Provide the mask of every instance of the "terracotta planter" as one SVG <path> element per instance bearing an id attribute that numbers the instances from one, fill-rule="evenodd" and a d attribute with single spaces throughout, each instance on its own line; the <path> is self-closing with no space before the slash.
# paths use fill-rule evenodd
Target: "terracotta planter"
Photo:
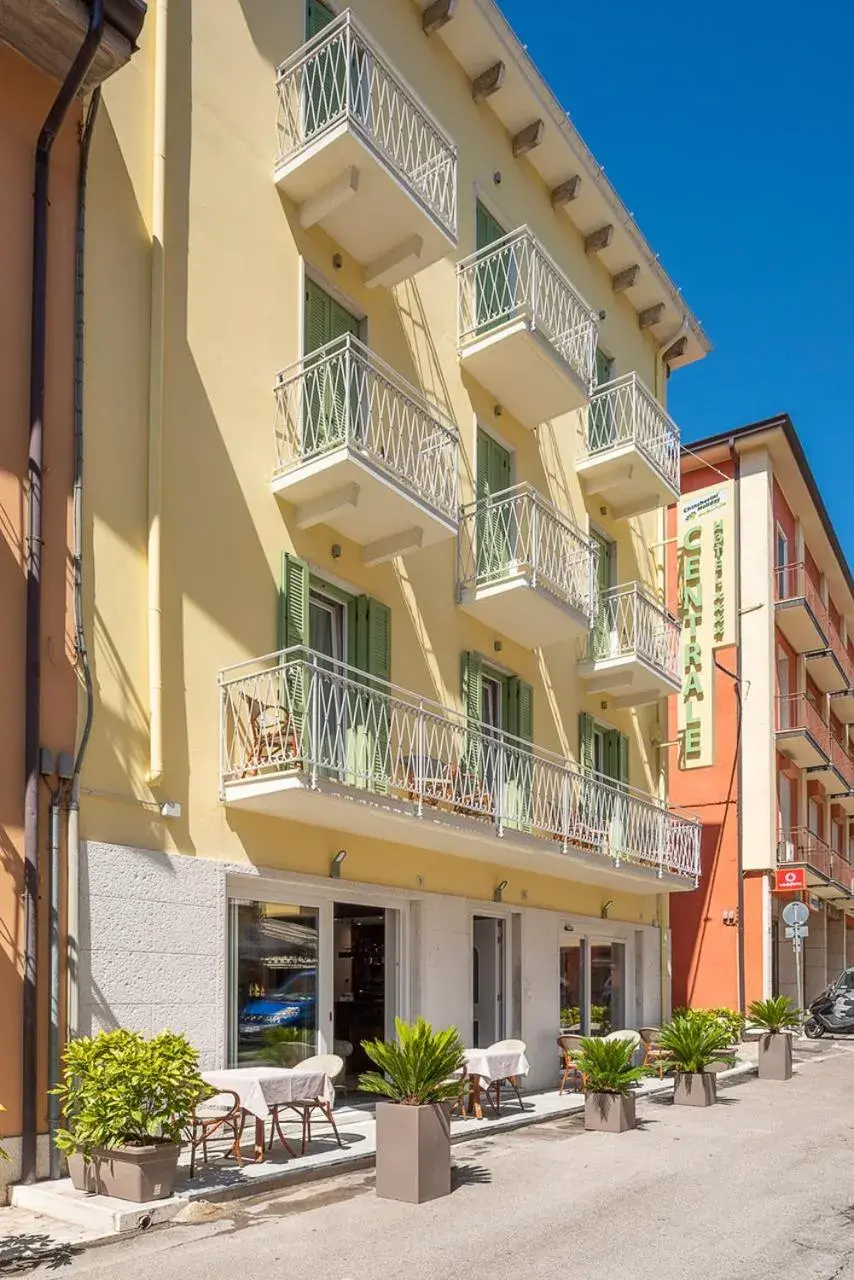
<path id="1" fill-rule="evenodd" d="M 763 1034 L 759 1040 L 758 1073 L 760 1078 L 774 1080 L 789 1080 L 792 1075 L 792 1036 L 788 1033 L 768 1033 Z"/>
<path id="2" fill-rule="evenodd" d="M 592 1093 L 587 1095 L 585 1103 L 585 1130 L 613 1133 L 621 1133 L 634 1128 L 636 1123 L 636 1100 L 634 1095 L 621 1095 L 605 1093 Z"/>
<path id="3" fill-rule="evenodd" d="M 677 1072 L 675 1076 L 674 1095 L 674 1104 L 687 1106 L 706 1107 L 716 1103 L 716 1077 L 712 1072 L 692 1073 L 681 1073 Z"/>
<path id="4" fill-rule="evenodd" d="M 378 1196 L 418 1204 L 449 1194 L 451 1189 L 450 1121 L 447 1107 L 441 1104 L 411 1106 L 379 1102 L 376 1107 L 376 1188 Z"/>
<path id="5" fill-rule="evenodd" d="M 94 1191 L 99 1194 L 136 1203 L 141 1203 L 168 1198 L 172 1193 L 180 1149 L 180 1145 L 161 1143 L 143 1147 L 109 1149 L 95 1148 L 86 1172 Z"/>

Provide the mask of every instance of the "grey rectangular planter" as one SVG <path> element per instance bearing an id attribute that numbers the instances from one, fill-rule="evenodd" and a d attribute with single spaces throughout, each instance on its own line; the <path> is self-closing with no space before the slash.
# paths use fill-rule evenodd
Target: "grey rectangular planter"
<path id="1" fill-rule="evenodd" d="M 716 1077 L 714 1073 L 708 1072 L 700 1073 L 676 1073 L 674 1088 L 674 1104 L 687 1106 L 706 1107 L 716 1102 Z"/>
<path id="2" fill-rule="evenodd" d="M 615 1133 L 621 1133 L 634 1128 L 636 1121 L 636 1101 L 634 1095 L 621 1095 L 605 1093 L 592 1093 L 587 1095 L 585 1102 L 585 1130 Z"/>
<path id="3" fill-rule="evenodd" d="M 171 1196 L 176 1173 L 180 1147 L 176 1144 L 159 1143 L 143 1147 L 108 1149 L 95 1147 L 84 1174 L 85 1185 L 79 1189 L 136 1203 L 145 1203 Z"/>
<path id="4" fill-rule="evenodd" d="M 378 1103 L 376 1107 L 376 1191 L 382 1197 L 418 1204 L 449 1194 L 451 1189 L 450 1121 L 447 1107 L 442 1104 L 411 1106 L 392 1103 Z"/>
<path id="5" fill-rule="evenodd" d="M 759 1039 L 758 1072 L 760 1078 L 774 1080 L 789 1080 L 792 1075 L 792 1036 L 788 1033 L 768 1033 L 763 1034 Z"/>

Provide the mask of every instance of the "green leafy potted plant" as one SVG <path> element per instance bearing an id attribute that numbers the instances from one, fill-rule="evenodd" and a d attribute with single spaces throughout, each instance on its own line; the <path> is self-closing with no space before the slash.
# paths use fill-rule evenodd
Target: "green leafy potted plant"
<path id="1" fill-rule="evenodd" d="M 57 1131 L 57 1146 L 67 1154 L 72 1182 L 79 1189 L 140 1203 L 170 1196 L 177 1166 L 182 1131 L 189 1121 L 196 1104 L 211 1092 L 199 1074 L 197 1054 L 184 1036 L 165 1031 L 147 1040 L 138 1033 L 120 1029 L 70 1041 L 65 1050 L 62 1081 L 56 1089 L 66 1125 Z"/>
<path id="2" fill-rule="evenodd" d="M 792 1074 L 792 1030 L 800 1024 L 800 1013 L 789 996 L 778 996 L 751 1002 L 748 1012 L 751 1023 L 763 1031 L 759 1041 L 758 1071 L 761 1079 L 788 1080 Z"/>
<path id="3" fill-rule="evenodd" d="M 646 1068 L 632 1064 L 636 1044 L 631 1040 L 589 1037 L 581 1040 L 581 1052 L 576 1062 L 577 1069 L 585 1080 L 585 1130 L 619 1133 L 634 1128 L 636 1121 L 635 1096 L 630 1092 L 631 1086 L 649 1074 Z"/>
<path id="4" fill-rule="evenodd" d="M 675 1072 L 674 1103 L 678 1105 L 707 1106 L 716 1102 L 716 1077 L 709 1067 L 720 1063 L 731 1065 L 733 1057 L 725 1052 L 730 1043 L 730 1030 L 717 1019 L 705 1019 L 682 1015 L 675 1018 L 661 1029 L 658 1045 L 664 1053 L 664 1067 Z"/>
<path id="5" fill-rule="evenodd" d="M 451 1193 L 450 1117 L 448 1103 L 460 1095 L 461 1082 L 453 1076 L 464 1067 L 464 1050 L 455 1027 L 434 1032 L 430 1024 L 420 1017 L 413 1025 L 395 1019 L 397 1038 L 395 1042 L 365 1041 L 362 1048 L 379 1069 L 360 1075 L 359 1088 L 390 1100 L 376 1104 L 376 1189 L 379 1196 L 418 1204 Z"/>

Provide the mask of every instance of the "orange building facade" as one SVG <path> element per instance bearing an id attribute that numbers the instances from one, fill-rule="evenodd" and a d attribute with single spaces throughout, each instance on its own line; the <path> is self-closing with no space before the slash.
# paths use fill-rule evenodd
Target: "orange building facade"
<path id="1" fill-rule="evenodd" d="M 47 1172 L 48 1029 L 51 1019 L 59 1035 L 65 1024 L 65 956 L 60 952 L 53 1010 L 49 1008 L 50 883 L 47 850 L 50 789 L 63 789 L 59 863 L 64 866 L 64 829 L 71 782 L 57 779 L 56 760 L 74 761 L 78 710 L 78 669 L 72 593 L 72 498 L 74 467 L 75 345 L 75 297 L 79 283 L 76 249 L 82 123 L 94 88 L 128 60 L 134 46 L 112 20 L 122 8 L 144 13 L 135 0 L 106 4 L 98 45 L 83 82 L 83 93 L 72 96 L 49 148 L 47 175 L 46 291 L 44 313 L 44 404 L 39 419 L 43 442 L 42 466 L 32 466 L 31 336 L 34 295 L 34 169 L 37 144 L 86 35 L 96 6 L 14 0 L 0 7 L 0 278 L 3 282 L 0 315 L 0 722 L 0 1007 L 2 1014 L 0 1053 L 0 1142 L 11 1158 L 0 1164 L 0 1188 L 23 1175 Z M 40 672 L 37 749 L 46 776 L 38 783 L 38 858 L 34 876 L 26 873 L 25 746 L 28 572 L 33 579 L 32 541 L 41 549 L 37 591 L 41 615 L 35 638 Z M 41 486 L 41 524 L 36 540 L 29 537 L 34 472 Z M 25 1052 L 26 987 L 30 987 L 31 1057 Z M 28 914 L 36 951 L 27 956 Z M 53 886 L 63 904 L 65 882 Z M 65 931 L 63 905 L 57 933 Z"/>
<path id="2" fill-rule="evenodd" d="M 668 599 L 681 620 L 681 693 L 670 699 L 668 737 L 672 800 L 694 811 L 703 821 L 701 881 L 695 893 L 674 900 L 671 912 L 674 1005 L 746 1007 L 751 1000 L 774 993 L 808 1002 L 847 965 L 854 891 L 854 581 L 791 421 L 784 415 L 697 442 L 682 452 L 682 497 L 668 512 Z M 808 935 L 803 944 L 800 990 L 792 941 L 786 937 L 781 908 L 795 896 L 810 907 Z"/>

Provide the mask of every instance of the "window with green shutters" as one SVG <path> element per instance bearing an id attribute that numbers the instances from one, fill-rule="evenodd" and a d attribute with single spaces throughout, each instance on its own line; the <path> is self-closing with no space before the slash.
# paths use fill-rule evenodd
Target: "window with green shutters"
<path id="1" fill-rule="evenodd" d="M 515 530 L 511 504 L 505 501 L 494 501 L 497 495 L 505 494 L 512 484 L 512 455 L 482 429 L 477 431 L 477 453 L 477 570 L 479 582 L 495 581 L 505 575 L 512 560 L 515 541 Z"/>
<path id="2" fill-rule="evenodd" d="M 489 793 L 493 807 L 501 806 L 501 817 L 507 825 L 520 829 L 530 825 L 529 803 L 532 765 L 531 758 L 515 741 L 506 741 L 504 734 L 531 744 L 533 737 L 533 687 L 517 676 L 499 672 L 485 664 L 479 654 L 468 651 L 462 654 L 462 700 L 468 726 L 465 761 L 466 769 Z M 502 730 L 484 731 L 484 680 L 501 685 Z"/>
<path id="3" fill-rule="evenodd" d="M 310 356 L 321 352 L 330 343 L 346 334 L 359 337 L 361 322 L 314 281 L 307 278 L 304 303 L 304 351 L 306 367 L 303 379 L 301 425 L 302 436 L 301 457 L 310 457 L 338 443 L 343 443 L 358 427 L 358 382 L 351 366 L 343 354 L 329 358 L 319 354 L 313 363 Z"/>
<path id="4" fill-rule="evenodd" d="M 617 435 L 616 406 L 611 395 L 592 398 L 589 411 L 591 417 L 590 428 L 591 446 L 597 449 L 616 443 Z M 595 363 L 595 386 L 600 387 L 613 380 L 615 360 L 597 347 Z"/>
<path id="5" fill-rule="evenodd" d="M 607 594 L 614 583 L 616 555 L 616 545 L 596 530 L 590 529 L 590 536 L 598 552 L 597 563 L 597 583 L 598 607 L 594 627 L 594 653 L 597 658 L 605 658 L 618 655 L 616 631 L 616 620 Z"/>
<path id="6" fill-rule="evenodd" d="M 584 771 L 591 774 L 598 773 L 608 779 L 625 785 L 629 784 L 629 741 L 626 736 L 597 722 L 593 716 L 583 712 L 579 716 L 579 764 Z"/>
<path id="7" fill-rule="evenodd" d="M 477 265 L 475 279 L 478 332 L 483 332 L 507 319 L 514 306 L 515 282 L 518 274 L 512 248 L 504 252 L 488 255 L 487 260 Z M 485 249 L 505 236 L 506 230 L 479 199 L 476 204 L 476 246 L 478 250 Z"/>
<path id="8" fill-rule="evenodd" d="M 389 710 L 383 682 L 391 680 L 391 612 L 388 606 L 366 595 L 353 596 L 312 579 L 306 563 L 290 553 L 283 552 L 279 599 L 278 630 L 280 647 L 303 646 L 312 668 L 309 675 L 304 662 L 292 661 L 286 669 L 285 690 L 287 704 L 301 728 L 307 707 L 310 678 L 316 682 L 312 705 L 312 724 L 306 726 L 306 739 L 315 745 L 316 762 L 328 776 L 340 776 L 354 785 L 385 791 L 388 777 Z M 358 678 L 346 672 L 346 682 L 337 678 L 338 666 L 328 658 L 310 656 L 309 606 L 312 598 L 322 593 L 330 593 L 345 607 L 347 619 L 347 655 L 349 665 L 364 675 L 364 694 L 358 691 Z"/>
<path id="9" fill-rule="evenodd" d="M 322 45 L 305 64 L 301 98 L 303 137 L 307 141 L 326 127 L 342 112 L 346 101 L 346 71 L 340 41 L 334 40 Z M 320 34 L 337 16 L 322 0 L 307 0 L 306 21 L 306 41 Z"/>
<path id="10" fill-rule="evenodd" d="M 309 40 L 316 35 L 332 22 L 336 16 L 333 10 L 321 0 L 307 0 L 306 27 L 306 39 Z"/>

